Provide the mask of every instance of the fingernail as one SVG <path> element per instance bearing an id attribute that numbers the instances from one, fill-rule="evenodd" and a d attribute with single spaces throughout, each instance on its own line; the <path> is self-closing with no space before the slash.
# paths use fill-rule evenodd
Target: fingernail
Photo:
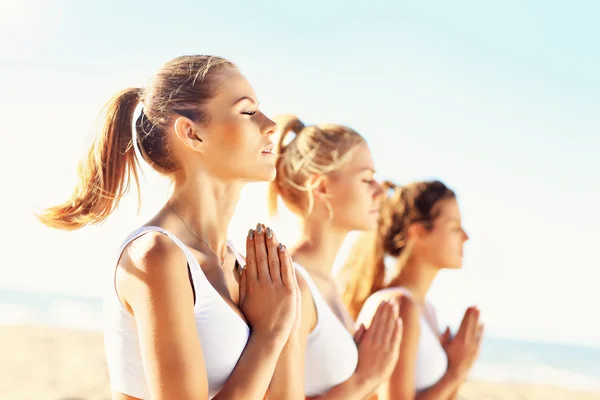
<path id="1" fill-rule="evenodd" d="M 259 222 L 259 224 L 257 224 L 256 230 L 257 234 L 262 234 L 262 230 L 263 230 L 262 226 Z"/>
<path id="2" fill-rule="evenodd" d="M 253 229 L 250 229 L 248 233 L 248 237 L 249 239 L 253 239 L 254 235 L 254 233 Z"/>
<path id="3" fill-rule="evenodd" d="M 283 252 L 284 248 L 283 244 L 281 243 L 279 243 L 278 248 L 280 252 Z"/>
<path id="4" fill-rule="evenodd" d="M 269 227 L 268 229 L 267 227 L 266 232 L 268 238 L 272 238 L 272 234 L 273 234 L 271 229 Z"/>

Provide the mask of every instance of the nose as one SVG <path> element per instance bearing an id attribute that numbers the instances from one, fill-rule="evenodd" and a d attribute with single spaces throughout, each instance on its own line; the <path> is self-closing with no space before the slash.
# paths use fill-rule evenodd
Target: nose
<path id="1" fill-rule="evenodd" d="M 275 122 L 265 115 L 263 113 L 264 120 L 261 127 L 261 134 L 266 136 L 270 136 L 274 134 L 277 130 L 277 126 L 276 122 Z"/>
<path id="2" fill-rule="evenodd" d="M 463 239 L 465 242 L 469 240 L 470 238 L 469 236 L 463 228 Z"/>

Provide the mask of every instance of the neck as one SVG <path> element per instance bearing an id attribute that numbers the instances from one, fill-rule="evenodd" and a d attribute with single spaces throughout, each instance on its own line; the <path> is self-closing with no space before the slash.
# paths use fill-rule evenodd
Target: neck
<path id="1" fill-rule="evenodd" d="M 240 196 L 242 184 L 238 183 L 225 182 L 217 180 L 213 177 L 202 174 L 195 174 L 193 179 L 180 178 L 176 179 L 173 191 L 167 203 L 176 213 L 191 232 L 203 238 L 219 258 L 223 259 L 227 251 L 227 245 L 228 227 Z"/>
<path id="2" fill-rule="evenodd" d="M 292 247 L 291 254 L 295 262 L 296 261 L 309 271 L 316 274 L 326 277 L 332 277 L 332 270 L 340 249 L 348 233 L 347 231 L 334 228 L 325 224 L 315 216 L 304 220 L 302 226 L 302 236 L 296 245 Z"/>
<path id="3" fill-rule="evenodd" d="M 402 269 L 400 276 L 392 282 L 392 286 L 401 286 L 407 289 L 411 292 L 414 299 L 422 303 L 425 301 L 427 293 L 440 269 L 429 263 L 420 261 L 418 260 L 410 259 Z"/>

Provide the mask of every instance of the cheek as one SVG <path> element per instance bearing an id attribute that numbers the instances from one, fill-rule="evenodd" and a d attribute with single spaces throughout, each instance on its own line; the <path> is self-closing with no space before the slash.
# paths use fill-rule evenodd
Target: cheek
<path id="1" fill-rule="evenodd" d="M 453 232 L 445 235 L 442 239 L 440 243 L 440 253 L 441 261 L 445 264 L 450 267 L 455 267 L 457 262 L 461 259 L 462 243 L 458 235 Z"/>
<path id="2" fill-rule="evenodd" d="M 341 182 L 335 186 L 335 193 L 332 193 L 335 202 L 334 209 L 345 213 L 349 216 L 354 215 L 358 217 L 364 213 L 369 211 L 371 202 L 364 184 L 362 185 L 358 185 L 354 183 L 343 183 Z"/>
<path id="3" fill-rule="evenodd" d="M 230 118 L 222 121 L 220 125 L 217 133 L 219 136 L 217 139 L 221 148 L 228 148 L 232 150 L 241 150 L 248 145 L 248 136 L 244 124 L 236 118 Z"/>

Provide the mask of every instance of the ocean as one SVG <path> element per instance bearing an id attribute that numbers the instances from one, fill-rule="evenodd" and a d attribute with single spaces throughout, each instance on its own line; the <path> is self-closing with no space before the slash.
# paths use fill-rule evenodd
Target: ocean
<path id="1" fill-rule="evenodd" d="M 498 382 L 524 382 L 548 384 L 574 389 L 600 391 L 600 348 L 574 345 L 557 344 L 490 337 L 486 336 L 479 359 L 471 374 L 470 378 Z M 103 321 L 102 314 L 102 299 L 97 297 L 88 297 L 49 293 L 30 292 L 0 289 L 0 325 L 29 324 L 38 324 L 88 330 L 101 330 Z"/>

